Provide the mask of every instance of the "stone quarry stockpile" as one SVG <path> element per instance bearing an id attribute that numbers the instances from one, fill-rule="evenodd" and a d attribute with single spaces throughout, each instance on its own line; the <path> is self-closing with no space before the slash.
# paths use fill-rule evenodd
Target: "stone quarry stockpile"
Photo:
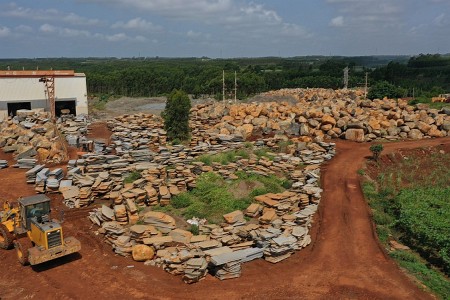
<path id="1" fill-rule="evenodd" d="M 17 114 L 14 118 L 10 118 L 0 123 L 0 146 L 5 153 L 13 153 L 17 162 L 17 167 L 32 169 L 37 161 L 44 163 L 58 163 L 65 159 L 65 151 L 64 146 L 60 141 L 62 136 L 65 136 L 70 145 L 71 139 L 87 134 L 87 120 L 83 117 L 66 116 L 59 119 L 57 123 L 58 130 L 61 135 L 54 129 L 54 125 L 50 120 L 48 113 L 31 110 L 18 110 Z"/>
<path id="2" fill-rule="evenodd" d="M 150 265 L 159 266 L 171 274 L 180 275 L 187 284 L 197 282 L 210 273 L 221 280 L 240 277 L 242 263 L 260 258 L 272 263 L 282 261 L 311 242 L 309 231 L 314 214 L 317 210 L 321 194 L 319 185 L 321 164 L 335 155 L 335 145 L 323 141 L 329 138 L 342 138 L 361 142 L 382 139 L 422 138 L 448 136 L 450 128 L 450 109 L 435 110 L 422 105 L 410 106 L 405 101 L 385 99 L 372 101 L 361 99 L 361 93 L 356 91 L 336 91 L 321 89 L 291 89 L 266 93 L 263 97 L 278 99 L 285 97 L 296 101 L 237 104 L 211 103 L 198 105 L 191 110 L 190 126 L 192 135 L 189 145 L 169 145 L 161 117 L 148 114 L 122 115 L 106 122 L 112 133 L 110 146 L 95 147 L 95 153 L 88 153 L 69 161 L 66 174 L 59 168 L 50 169 L 39 163 L 60 161 L 62 149 L 56 148 L 58 137 L 54 134 L 46 114 L 27 111 L 1 124 L 0 145 L 5 152 L 15 152 L 18 167 L 28 168 L 26 181 L 35 185 L 36 192 L 62 193 L 66 206 L 74 208 L 88 205 L 102 199 L 106 204 L 92 211 L 89 217 L 116 253 Z M 283 193 L 270 193 L 254 197 L 253 202 L 243 211 L 236 211 L 223 215 L 223 224 L 209 224 L 195 218 L 187 221 L 199 225 L 197 236 L 185 230 L 170 215 L 152 210 L 155 205 L 168 206 L 175 196 L 195 188 L 198 177 L 206 172 L 214 172 L 229 181 L 237 180 L 236 172 L 254 173 L 263 176 L 284 174 L 294 184 Z M 251 154 L 226 165 L 215 163 L 207 165 L 196 159 L 201 155 L 218 153 L 248 147 L 244 140 L 251 140 L 253 149 L 263 148 L 271 151 L 272 159 Z M 70 145 L 77 145 L 87 132 L 89 121 L 83 118 L 65 117 L 58 120 L 58 127 Z M 123 181 L 131 174 L 140 177 L 129 184 Z M 0 162 L 0 168 L 7 167 L 6 162 Z"/>
<path id="3" fill-rule="evenodd" d="M 292 136 L 303 136 L 318 140 L 333 138 L 341 138 L 361 142 L 382 139 L 394 140 L 401 139 L 420 139 L 430 137 L 444 137 L 449 135 L 450 129 L 450 108 L 445 108 L 441 110 L 431 109 L 426 105 L 419 104 L 414 106 L 408 105 L 407 100 L 397 99 L 384 99 L 366 100 L 362 98 L 362 92 L 347 90 L 303 89 L 289 89 L 266 93 L 265 97 L 276 96 L 288 96 L 297 99 L 297 103 L 275 102 L 235 104 L 213 103 L 198 105 L 192 109 L 192 118 L 194 122 L 202 124 L 209 134 L 236 134 L 241 135 L 246 139 L 253 136 L 261 136 L 273 134 L 284 134 Z"/>
<path id="4" fill-rule="evenodd" d="M 100 226 L 99 232 L 105 235 L 105 241 L 111 245 L 118 255 L 131 256 L 134 260 L 161 267 L 168 272 L 175 275 L 181 275 L 185 282 L 190 283 L 199 281 L 209 272 L 221 280 L 239 277 L 241 273 L 241 264 L 262 257 L 269 262 L 276 263 L 285 259 L 311 242 L 308 232 L 311 225 L 312 217 L 317 209 L 322 189 L 318 187 L 321 163 L 332 158 L 335 152 L 334 143 L 311 143 L 297 142 L 294 146 L 293 154 L 284 153 L 274 154 L 273 160 L 252 155 L 247 159 L 241 159 L 227 165 L 215 164 L 208 166 L 198 161 L 178 161 L 175 155 L 176 164 L 170 164 L 170 157 L 164 162 L 175 168 L 169 168 L 151 161 L 146 164 L 132 164 L 134 169 L 139 171 L 142 177 L 129 184 L 122 184 L 118 179 L 110 186 L 111 178 L 103 174 L 101 181 L 107 181 L 110 187 L 109 198 L 114 194 L 113 203 L 94 210 L 90 215 L 91 221 Z M 253 203 L 244 211 L 235 211 L 225 215 L 223 224 L 199 224 L 199 236 L 178 227 L 175 219 L 164 213 L 150 210 L 153 205 L 168 205 L 173 196 L 193 188 L 199 175 L 206 172 L 213 172 L 228 180 L 236 179 L 239 171 L 267 176 L 271 174 L 285 174 L 294 183 L 290 189 L 282 193 L 270 193 L 255 197 Z M 274 138 L 254 142 L 254 147 L 265 147 L 275 143 Z"/>

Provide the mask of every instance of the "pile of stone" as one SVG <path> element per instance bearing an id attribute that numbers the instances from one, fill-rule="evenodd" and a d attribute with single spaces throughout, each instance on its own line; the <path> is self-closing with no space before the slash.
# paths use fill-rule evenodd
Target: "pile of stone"
<path id="1" fill-rule="evenodd" d="M 15 163 L 14 167 L 17 167 L 21 169 L 31 169 L 35 167 L 37 163 L 37 160 L 32 158 L 21 158 L 23 159 L 18 159 L 16 165 Z"/>
<path id="2" fill-rule="evenodd" d="M 86 122 L 66 120 L 64 122 L 59 119 L 57 125 L 53 124 L 50 120 L 48 113 L 37 110 L 19 110 L 14 118 L 9 118 L 0 123 L 0 146 L 5 153 L 12 152 L 17 160 L 34 158 L 40 162 L 59 163 L 64 159 L 66 155 L 64 145 L 60 141 L 63 134 L 77 134 L 81 135 L 86 133 Z M 30 160 L 23 164 L 19 163 L 19 167 L 27 168 L 31 168 L 35 165 Z M 58 130 L 54 130 L 56 125 Z"/>
<path id="3" fill-rule="evenodd" d="M 8 166 L 8 161 L 6 160 L 0 160 L 0 169 L 7 168 Z"/>
<path id="4" fill-rule="evenodd" d="M 63 169 L 57 168 L 53 170 L 46 168 L 42 165 L 39 165 L 26 172 L 27 183 L 35 183 L 35 191 L 38 193 L 55 193 L 59 192 L 60 182 L 64 177 Z"/>
<path id="5" fill-rule="evenodd" d="M 159 266 L 171 274 L 182 275 L 184 280 L 190 283 L 198 281 L 209 272 L 221 280 L 239 277 L 241 273 L 241 264 L 247 261 L 262 257 L 269 262 L 276 263 L 285 259 L 311 242 L 308 232 L 311 225 L 312 216 L 317 209 L 321 191 L 317 184 L 320 174 L 320 163 L 332 157 L 335 151 L 333 143 L 300 143 L 293 148 L 293 154 L 275 154 L 273 161 L 251 157 L 226 165 L 215 164 L 208 166 L 201 162 L 194 162 L 176 165 L 168 170 L 162 165 L 147 162 L 141 173 L 142 177 L 118 190 L 112 209 L 103 207 L 92 212 L 90 217 L 93 222 L 99 225 L 115 252 L 128 257 L 133 246 L 144 245 L 157 252 L 153 259 L 148 260 L 148 264 Z M 240 170 L 266 175 L 285 172 L 294 183 L 291 189 L 279 194 L 270 193 L 255 197 L 255 201 L 245 210 L 245 215 L 253 218 L 254 222 L 247 222 L 242 211 L 237 211 L 224 215 L 224 223 L 220 225 L 212 224 L 199 226 L 200 235 L 196 236 L 189 232 L 178 228 L 174 218 L 162 212 L 149 211 L 145 209 L 131 221 L 132 206 L 137 207 L 136 202 L 144 207 L 153 203 L 165 204 L 165 196 L 174 192 L 174 188 L 187 189 L 195 185 L 185 183 L 187 178 L 192 178 L 194 183 L 197 176 L 205 172 L 215 172 L 228 179 L 234 178 L 230 175 Z M 122 226 L 123 234 L 119 237 L 109 232 L 102 226 L 105 222 L 110 226 L 110 222 Z M 261 146 L 267 146 L 274 143 L 274 139 L 266 139 L 255 143 Z M 301 164 L 307 165 L 304 170 L 294 167 Z M 146 226 L 150 226 L 150 232 L 145 231 Z"/>
<path id="6" fill-rule="evenodd" d="M 166 133 L 163 129 L 163 123 L 161 118 L 157 116 L 149 114 L 137 114 L 133 115 L 124 115 L 108 121 L 108 126 L 113 133 L 111 139 L 112 146 L 114 146 L 117 153 L 121 153 L 128 150 L 137 150 L 141 149 L 145 150 L 150 147 L 154 149 L 159 146 L 166 144 Z"/>
<path id="7" fill-rule="evenodd" d="M 242 104 L 235 104 L 213 103 L 197 106 L 192 109 L 192 118 L 197 127 L 201 123 L 210 135 L 219 134 L 229 135 L 238 134 L 246 138 L 256 135 L 283 134 L 294 136 L 304 136 L 320 140 L 331 138 L 342 138 L 359 142 L 370 141 L 383 138 L 391 140 L 400 139 L 419 139 L 427 137 L 441 137 L 449 135 L 450 127 L 450 109 L 436 110 L 424 105 L 411 106 L 404 100 L 382 99 L 364 100 L 360 91 L 342 90 L 337 91 L 321 89 L 285 89 L 285 90 L 269 92 L 273 96 L 287 96 L 298 99 L 296 103 L 280 102 L 273 102 Z"/>

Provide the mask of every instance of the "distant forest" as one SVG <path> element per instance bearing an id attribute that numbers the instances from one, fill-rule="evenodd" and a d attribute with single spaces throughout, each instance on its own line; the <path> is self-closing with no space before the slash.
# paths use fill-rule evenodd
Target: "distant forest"
<path id="1" fill-rule="evenodd" d="M 343 69 L 349 66 L 349 87 L 363 87 L 365 82 L 365 74 L 368 73 L 369 87 L 381 82 L 387 82 L 401 89 L 404 97 L 411 96 L 414 88 L 415 96 L 430 97 L 439 93 L 450 92 L 450 55 L 422 54 L 414 57 L 404 56 L 324 57 L 318 56 L 283 58 L 274 57 L 256 58 L 210 59 L 206 57 L 198 58 L 162 58 L 158 57 L 148 58 L 143 57 L 135 58 L 47 58 L 25 59 L 0 59 L 0 69 L 23 70 L 48 70 L 52 68 L 56 70 L 73 69 L 77 72 L 84 72 L 87 77 L 88 92 L 90 96 L 113 96 L 146 97 L 166 95 L 175 89 L 181 89 L 195 97 L 210 96 L 222 99 L 222 71 L 225 70 L 226 91 L 227 97 L 234 97 L 234 74 L 237 73 L 238 99 L 244 99 L 261 92 L 285 88 L 310 88 L 317 87 L 338 89 L 343 87 Z"/>

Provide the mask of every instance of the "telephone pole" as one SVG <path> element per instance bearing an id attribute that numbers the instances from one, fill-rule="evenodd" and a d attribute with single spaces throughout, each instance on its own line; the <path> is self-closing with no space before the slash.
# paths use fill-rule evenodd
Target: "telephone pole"
<path id="1" fill-rule="evenodd" d="M 223 102 L 225 102 L 225 73 L 223 69 L 223 79 L 222 77 L 223 81 L 222 79 L 223 83 L 222 81 L 223 85 L 222 94 Z"/>
<path id="2" fill-rule="evenodd" d="M 366 72 L 365 75 L 365 86 L 364 93 L 364 97 L 367 98 L 368 86 L 368 72 Z"/>
<path id="3" fill-rule="evenodd" d="M 236 70 L 235 72 L 235 82 L 234 97 L 234 103 L 238 102 L 237 101 L 237 83 Z"/>
<path id="4" fill-rule="evenodd" d="M 348 88 L 349 72 L 349 68 L 347 67 L 343 69 L 344 73 L 344 89 L 347 89 Z"/>

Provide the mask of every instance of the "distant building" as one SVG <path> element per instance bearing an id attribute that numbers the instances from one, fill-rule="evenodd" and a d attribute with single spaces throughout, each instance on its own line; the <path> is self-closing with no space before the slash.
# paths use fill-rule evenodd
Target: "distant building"
<path id="1" fill-rule="evenodd" d="M 56 117 L 60 115 L 62 109 L 68 110 L 72 114 L 78 115 L 81 114 L 88 114 L 86 78 L 85 74 L 81 73 L 76 73 L 72 70 L 64 71 L 11 71 L 0 71 L 0 121 L 9 115 L 15 115 L 18 109 L 26 109 L 50 111 L 50 104 L 47 95 L 47 91 L 46 84 L 39 79 L 46 78 L 54 78 L 55 108 Z"/>

